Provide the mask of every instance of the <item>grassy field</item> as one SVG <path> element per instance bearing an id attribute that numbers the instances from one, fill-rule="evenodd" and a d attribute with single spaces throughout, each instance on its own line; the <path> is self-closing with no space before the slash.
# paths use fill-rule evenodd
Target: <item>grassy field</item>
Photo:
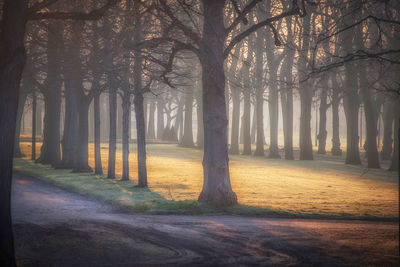
<path id="1" fill-rule="evenodd" d="M 233 190 L 237 193 L 240 205 L 231 208 L 217 209 L 196 202 L 202 186 L 202 151 L 165 144 L 148 144 L 148 173 L 149 189 L 136 188 L 136 147 L 132 144 L 130 158 L 130 171 L 131 181 L 110 180 L 103 176 L 70 173 L 70 170 L 55 170 L 47 166 L 32 163 L 29 159 L 30 143 L 21 144 L 22 152 L 28 156 L 22 159 L 14 159 L 15 169 L 82 193 L 88 194 L 103 200 L 119 203 L 136 211 L 155 214 L 174 213 L 180 214 L 217 213 L 256 215 L 277 215 L 311 217 L 375 219 L 393 219 L 398 217 L 398 182 L 397 173 L 384 170 L 369 170 L 362 166 L 350 166 L 328 158 L 316 161 L 289 161 L 259 157 L 234 155 L 230 155 L 230 171 Z M 116 170 L 117 176 L 122 174 L 122 160 L 121 147 L 118 146 Z M 104 172 L 107 171 L 108 144 L 102 144 L 102 156 Z M 93 144 L 89 148 L 90 166 L 94 166 Z"/>

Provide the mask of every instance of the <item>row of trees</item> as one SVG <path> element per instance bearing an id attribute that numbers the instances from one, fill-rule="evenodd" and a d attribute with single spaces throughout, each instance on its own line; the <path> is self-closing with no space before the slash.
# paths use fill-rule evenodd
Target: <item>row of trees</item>
<path id="1" fill-rule="evenodd" d="M 325 153 L 326 139 L 326 111 L 331 105 L 333 116 L 333 138 L 332 153 L 341 154 L 339 134 L 339 106 L 343 103 L 346 120 L 346 164 L 360 164 L 358 122 L 360 102 L 364 105 L 367 133 L 366 144 L 368 167 L 380 167 L 376 140 L 378 115 L 383 106 L 385 120 L 385 153 L 390 156 L 392 129 L 398 134 L 399 103 L 399 4 L 395 1 L 340 1 L 328 0 L 317 3 L 299 0 L 282 1 L 274 0 L 227 1 L 221 0 L 183 1 L 145 1 L 135 0 L 115 1 L 66 1 L 48 0 L 40 1 L 6 0 L 2 2 L 0 61 L 0 145 L 1 201 L 0 219 L 1 261 L 7 264 L 14 264 L 10 213 L 10 196 L 13 148 L 19 132 L 22 111 L 27 95 L 32 97 L 33 142 L 35 142 L 36 100 L 39 94 L 45 101 L 43 143 L 40 156 L 37 161 L 58 168 L 69 168 L 76 172 L 92 172 L 88 159 L 89 106 L 93 102 L 94 145 L 95 149 L 95 173 L 102 173 L 100 146 L 101 136 L 101 93 L 108 92 L 109 150 L 107 177 L 115 178 L 118 96 L 121 95 L 123 164 L 123 179 L 129 179 L 129 138 L 132 106 L 135 114 L 139 186 L 147 186 L 146 149 L 146 128 L 149 135 L 166 136 L 168 131 L 173 138 L 179 127 L 182 146 L 193 146 L 192 118 L 194 98 L 197 104 L 198 130 L 197 145 L 203 147 L 204 185 L 198 200 L 213 205 L 223 206 L 237 203 L 237 198 L 230 185 L 228 152 L 239 153 L 239 135 L 243 136 L 243 154 L 251 154 L 251 102 L 254 106 L 256 148 L 254 155 L 264 155 L 264 102 L 268 101 L 269 117 L 269 157 L 279 157 L 278 140 L 278 128 L 279 100 L 282 108 L 285 159 L 293 159 L 293 96 L 298 92 L 300 99 L 300 160 L 312 160 L 311 115 L 313 99 L 319 101 L 319 153 Z M 160 95 L 145 114 L 144 103 L 146 94 Z M 232 131 L 228 142 L 228 102 L 232 101 Z M 398 168 L 398 139 L 395 138 L 392 169 Z M 153 121 L 157 115 L 157 128 L 146 120 Z"/>

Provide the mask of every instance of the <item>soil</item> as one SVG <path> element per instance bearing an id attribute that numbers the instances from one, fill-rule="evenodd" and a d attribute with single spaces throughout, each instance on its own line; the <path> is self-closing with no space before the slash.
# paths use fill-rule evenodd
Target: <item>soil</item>
<path id="1" fill-rule="evenodd" d="M 13 181 L 12 208 L 17 262 L 19 266 L 249 266 L 333 266 L 352 265 L 399 266 L 399 231 L 398 222 L 290 219 L 280 218 L 263 218 L 228 216 L 206 216 L 143 215 L 69 191 L 28 176 L 15 172 Z"/>

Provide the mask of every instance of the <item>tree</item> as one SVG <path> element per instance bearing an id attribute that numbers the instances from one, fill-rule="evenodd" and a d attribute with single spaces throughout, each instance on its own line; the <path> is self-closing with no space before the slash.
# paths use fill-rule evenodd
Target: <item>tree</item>
<path id="1" fill-rule="evenodd" d="M 190 27 L 190 20 L 185 24 L 174 14 L 178 13 L 174 9 L 178 9 L 183 6 L 176 6 L 165 1 L 160 1 L 160 11 L 178 32 L 177 36 L 181 35 L 185 36 L 184 41 L 169 37 L 155 39 L 163 41 L 168 40 L 174 45 L 168 62 L 167 71 L 171 69 L 175 55 L 181 50 L 190 50 L 199 57 L 202 69 L 203 102 L 204 146 L 203 167 L 204 181 L 202 191 L 199 197 L 199 201 L 218 206 L 225 206 L 237 203 L 237 198 L 231 187 L 229 173 L 227 137 L 227 119 L 225 97 L 225 83 L 224 62 L 233 48 L 241 41 L 252 33 L 265 26 L 274 27 L 273 23 L 287 16 L 304 15 L 304 8 L 300 8 L 295 0 L 290 9 L 252 25 L 235 36 L 230 35 L 239 23 L 243 21 L 247 22 L 246 15 L 252 11 L 259 1 L 250 1 L 242 10 L 229 26 L 225 29 L 224 22 L 224 14 L 225 0 L 202 0 L 201 4 L 203 8 L 203 27 L 200 33 Z M 226 39 L 229 35 L 231 40 L 225 45 Z M 190 15 L 194 14 L 190 9 L 186 9 Z M 154 43 L 154 39 L 149 42 Z"/>

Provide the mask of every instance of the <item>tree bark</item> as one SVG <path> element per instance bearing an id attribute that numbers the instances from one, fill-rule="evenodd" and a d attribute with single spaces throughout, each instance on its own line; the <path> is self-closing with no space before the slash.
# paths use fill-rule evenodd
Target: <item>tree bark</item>
<path id="1" fill-rule="evenodd" d="M 347 63 L 345 66 L 346 74 L 344 80 L 344 85 L 346 92 L 344 95 L 344 106 L 346 122 L 347 127 L 346 148 L 346 157 L 345 164 L 357 165 L 362 163 L 361 162 L 358 145 L 359 138 L 358 133 L 358 118 L 359 108 L 358 89 L 356 80 L 354 77 L 355 73 L 353 63 Z"/>
<path id="2" fill-rule="evenodd" d="M 239 154 L 239 133 L 240 113 L 240 92 L 238 89 L 231 87 L 232 89 L 232 116 L 231 137 L 230 148 L 229 152 L 232 154 Z"/>
<path id="3" fill-rule="evenodd" d="M 35 90 L 33 88 L 32 93 L 32 134 L 31 153 L 31 158 L 34 162 L 36 159 L 36 131 L 37 120 L 36 122 L 37 116 L 37 98 Z"/>
<path id="4" fill-rule="evenodd" d="M 134 58 L 134 71 L 133 75 L 134 81 L 134 104 L 136 121 L 137 135 L 137 144 L 138 178 L 138 187 L 148 187 L 147 178 L 146 153 L 146 126 L 145 122 L 144 101 L 142 89 L 142 53 L 139 47 L 135 47 L 133 50 Z M 138 41 L 142 40 L 141 33 L 141 19 L 139 15 L 139 9 L 140 1 L 135 1 L 133 9 L 134 15 L 134 26 L 133 38 Z"/>
<path id="5" fill-rule="evenodd" d="M 227 135 L 227 121 L 225 99 L 225 84 L 224 61 L 223 50 L 224 42 L 221 38 L 225 30 L 223 16 L 224 0 L 203 0 L 204 12 L 203 39 L 203 45 L 201 48 L 201 55 L 203 87 L 203 114 L 205 141 L 203 161 L 204 181 L 202 191 L 199 197 L 199 201 L 216 206 L 228 206 L 237 203 L 237 198 L 231 187 L 229 173 Z"/>
<path id="6" fill-rule="evenodd" d="M 116 150 L 116 139 L 117 117 L 117 87 L 116 74 L 114 70 L 115 68 L 113 61 L 114 60 L 113 51 L 113 47 L 109 42 L 107 45 L 107 51 L 106 62 L 108 71 L 109 91 L 109 123 L 110 121 L 109 128 L 109 149 L 108 164 L 108 168 L 107 177 L 111 179 L 115 179 L 115 172 Z"/>
<path id="7" fill-rule="evenodd" d="M 88 120 L 89 106 L 90 102 L 86 98 L 85 96 L 80 96 L 78 104 L 79 104 L 78 109 L 78 144 L 76 160 L 75 168 L 72 170 L 75 172 L 93 172 L 92 168 L 88 165 L 88 149 L 89 127 Z"/>
<path id="8" fill-rule="evenodd" d="M 204 146 L 204 136 L 203 117 L 203 109 L 201 89 L 200 90 L 199 94 L 196 100 L 197 102 L 197 136 L 196 143 L 197 148 L 203 148 Z"/>
<path id="9" fill-rule="evenodd" d="M 332 93 L 332 149 L 331 151 L 332 155 L 338 156 L 342 155 L 342 151 L 340 147 L 340 135 L 339 126 L 340 122 L 339 117 L 339 106 L 340 102 L 339 91 L 339 86 L 336 80 L 336 74 L 332 74 L 332 78 L 331 79 L 333 88 Z"/>
<path id="10" fill-rule="evenodd" d="M 264 41 L 264 37 L 263 33 L 260 29 L 257 33 L 256 41 L 255 56 L 255 79 L 256 99 L 255 108 L 254 112 L 256 113 L 256 129 L 257 133 L 256 138 L 256 148 L 253 156 L 264 156 L 264 129 L 263 116 L 264 96 L 263 73 L 263 59 Z M 278 107 L 277 104 L 276 102 L 276 107 Z"/>
<path id="11" fill-rule="evenodd" d="M 193 110 L 193 88 L 189 87 L 188 87 L 184 95 L 185 97 L 184 119 L 184 128 L 182 140 L 179 144 L 184 147 L 190 147 L 188 148 L 194 147 L 193 134 L 192 120 Z"/>
<path id="12" fill-rule="evenodd" d="M 43 164 L 49 164 L 54 167 L 58 167 L 61 159 L 60 144 L 60 126 L 61 96 L 62 81 L 61 78 L 61 62 L 60 57 L 62 51 L 61 47 L 62 33 L 60 22 L 55 22 L 55 25 L 48 31 L 47 54 L 47 65 L 48 69 L 46 81 L 46 90 L 43 92 L 45 101 L 45 108 L 44 131 L 43 142 L 41 150 L 41 155 L 37 161 Z"/>
<path id="13" fill-rule="evenodd" d="M 77 62 L 79 62 L 79 48 L 76 52 L 74 46 L 69 52 L 64 54 L 64 64 L 65 68 L 64 72 L 65 82 L 64 81 L 65 89 L 65 119 L 63 136 L 62 141 L 62 160 L 59 167 L 64 168 L 74 168 L 76 161 L 78 145 L 78 109 L 77 104 L 79 100 L 78 97 L 78 91 L 82 82 L 79 71 L 76 71 L 77 67 Z M 75 44 L 71 44 L 73 47 Z"/>
<path id="14" fill-rule="evenodd" d="M 389 160 L 391 159 L 393 140 L 392 136 L 393 130 L 393 123 L 394 119 L 393 108 L 393 101 L 388 98 L 386 98 L 386 102 L 384 106 L 383 107 L 383 142 L 382 149 L 380 155 L 381 159 L 384 160 Z"/>
<path id="15" fill-rule="evenodd" d="M 284 144 L 285 160 L 294 160 L 293 149 L 293 86 L 292 69 L 294 57 L 294 51 L 289 49 L 286 54 L 286 56 L 281 68 L 281 76 L 283 79 L 283 85 L 281 85 L 280 96 L 281 94 L 281 104 L 283 123 Z"/>
<path id="16" fill-rule="evenodd" d="M 27 94 L 26 90 L 22 90 L 19 95 L 18 104 L 17 114 L 16 125 L 15 135 L 14 142 L 14 157 L 22 157 L 25 155 L 21 153 L 20 147 L 20 139 L 21 121 L 24 110 L 25 103 L 27 98 Z"/>
<path id="17" fill-rule="evenodd" d="M 164 99 L 160 95 L 157 99 L 157 139 L 162 140 L 162 138 L 165 126 L 164 125 L 164 104 L 165 106 Z"/>
<path id="18" fill-rule="evenodd" d="M 329 106 L 327 102 L 327 100 L 328 80 L 324 80 L 323 84 L 323 88 L 321 88 L 320 100 L 319 111 L 320 118 L 319 123 L 319 129 L 317 139 L 318 137 L 318 154 L 326 154 L 326 140 L 327 136 L 326 123 L 327 118 L 326 113 Z"/>
<path id="19" fill-rule="evenodd" d="M 0 266 L 15 266 L 13 234 L 11 219 L 11 190 L 14 144 L 15 131 L 19 92 L 18 88 L 20 84 L 21 76 L 26 59 L 24 44 L 25 25 L 26 21 L 27 1 L 19 0 L 5 0 L 3 3 L 3 9 L 0 36 L 0 130 L 0 212 Z"/>
<path id="20" fill-rule="evenodd" d="M 153 98 L 152 100 L 149 100 L 150 104 L 149 113 L 149 117 L 147 127 L 147 138 L 150 139 L 155 139 L 155 117 L 156 105 Z"/>
<path id="21" fill-rule="evenodd" d="M 130 93 L 125 91 L 124 96 L 122 100 L 122 151 L 123 165 L 122 180 L 129 180 L 129 143 L 130 121 Z"/>
<path id="22" fill-rule="evenodd" d="M 399 109 L 400 104 L 398 100 L 397 100 L 395 105 L 394 128 L 394 148 L 392 158 L 391 166 L 390 166 L 389 170 L 394 171 L 399 171 L 399 164 L 400 157 L 399 159 L 400 143 L 399 145 L 400 137 L 400 128 L 399 130 L 400 122 L 400 107 Z"/>
<path id="23" fill-rule="evenodd" d="M 94 95 L 94 138 L 95 170 L 95 174 L 99 175 L 103 175 L 103 170 L 101 158 L 101 134 L 100 107 L 100 93 Z"/>

